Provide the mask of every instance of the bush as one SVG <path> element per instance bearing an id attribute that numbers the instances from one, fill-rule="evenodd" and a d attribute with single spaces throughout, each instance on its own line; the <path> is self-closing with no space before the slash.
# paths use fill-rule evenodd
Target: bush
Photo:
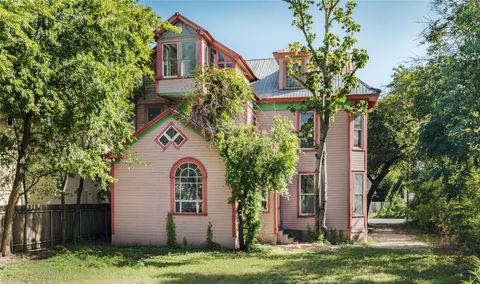
<path id="1" fill-rule="evenodd" d="M 171 248 L 177 248 L 178 246 L 176 238 L 176 226 L 174 222 L 174 219 L 171 213 L 168 213 L 167 218 L 166 228 L 167 234 L 167 246 Z"/>
<path id="2" fill-rule="evenodd" d="M 213 230 L 212 228 L 213 226 L 211 222 L 209 222 L 207 228 L 207 229 L 206 248 L 209 249 L 215 250 L 216 249 L 220 249 L 221 247 L 219 244 L 213 241 Z"/>

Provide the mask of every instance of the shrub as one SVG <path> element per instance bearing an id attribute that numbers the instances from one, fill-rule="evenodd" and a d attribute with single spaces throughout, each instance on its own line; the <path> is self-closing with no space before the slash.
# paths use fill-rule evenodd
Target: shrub
<path id="1" fill-rule="evenodd" d="M 167 218 L 166 228 L 167 234 L 167 246 L 171 248 L 177 248 L 178 246 L 176 238 L 176 226 L 174 222 L 174 219 L 171 213 L 168 213 Z"/>
<path id="2" fill-rule="evenodd" d="M 207 228 L 206 249 L 220 249 L 221 247 L 219 244 L 213 241 L 213 230 L 212 228 L 213 226 L 211 222 L 209 222 Z"/>

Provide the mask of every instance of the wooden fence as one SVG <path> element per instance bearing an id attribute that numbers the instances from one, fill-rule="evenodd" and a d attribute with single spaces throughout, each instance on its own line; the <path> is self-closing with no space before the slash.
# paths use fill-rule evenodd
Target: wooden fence
<path id="1" fill-rule="evenodd" d="M 27 249 L 32 250 L 41 249 L 61 244 L 62 228 L 61 220 L 63 213 L 61 205 L 29 205 L 25 211 L 25 206 L 17 206 L 14 220 L 13 231 L 13 238 L 11 243 L 12 251 L 21 251 L 23 248 L 25 214 L 27 214 L 27 228 L 26 232 L 27 242 Z M 85 241 L 102 240 L 109 240 L 111 234 L 110 221 L 110 204 L 82 204 L 80 207 L 80 216 L 78 224 L 78 239 Z M 67 213 L 67 227 L 66 232 L 67 238 L 67 242 L 73 242 L 73 225 L 75 206 L 74 204 L 66 205 Z M 3 222 L 5 214 L 5 207 L 0 206 L 0 232 L 3 231 Z"/>

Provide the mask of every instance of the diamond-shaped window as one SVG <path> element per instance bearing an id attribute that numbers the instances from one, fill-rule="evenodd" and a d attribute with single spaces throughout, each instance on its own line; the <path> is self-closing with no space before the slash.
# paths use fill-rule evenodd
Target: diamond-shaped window
<path id="1" fill-rule="evenodd" d="M 157 140 L 160 144 L 166 148 L 168 144 L 172 143 L 176 146 L 178 147 L 182 145 L 182 143 L 186 140 L 184 136 L 172 125 L 170 125 L 157 139 Z"/>

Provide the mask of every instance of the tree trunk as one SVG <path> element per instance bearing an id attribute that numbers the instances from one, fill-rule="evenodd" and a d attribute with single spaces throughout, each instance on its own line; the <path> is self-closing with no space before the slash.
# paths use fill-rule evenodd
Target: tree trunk
<path id="1" fill-rule="evenodd" d="M 1 246 L 2 256 L 6 256 L 11 254 L 10 248 L 10 244 L 12 236 L 12 231 L 13 223 L 14 219 L 15 207 L 18 201 L 20 195 L 20 191 L 25 174 L 26 161 L 27 155 L 27 151 L 31 138 L 31 134 L 33 118 L 33 113 L 31 112 L 26 115 L 23 125 L 22 140 L 18 149 L 18 155 L 17 157 L 15 174 L 12 186 L 12 190 L 10 194 L 6 208 L 3 227 L 2 240 Z"/>
<path id="2" fill-rule="evenodd" d="M 379 186 L 380 182 L 376 181 L 378 180 L 373 180 L 370 188 L 367 195 L 367 212 L 369 212 L 370 207 L 373 197 Z"/>
<path id="3" fill-rule="evenodd" d="M 238 225 L 238 232 L 239 244 L 239 248 L 240 250 L 244 250 L 246 249 L 244 237 L 244 229 L 243 210 L 243 203 L 238 203 L 237 211 Z"/>
<path id="4" fill-rule="evenodd" d="M 84 178 L 80 176 L 79 186 L 77 190 L 76 191 L 76 200 L 74 217 L 73 228 L 73 241 L 75 245 L 77 244 L 77 240 L 80 239 L 79 233 L 79 229 L 80 209 L 81 197 L 84 187 Z"/>
<path id="5" fill-rule="evenodd" d="M 320 139 L 319 144 L 316 155 L 315 184 L 315 236 L 318 238 L 322 233 L 325 238 L 327 230 L 326 222 L 327 196 L 328 196 L 327 169 L 326 140 L 328 135 L 329 125 L 329 117 L 323 116 L 320 120 Z"/>
<path id="6" fill-rule="evenodd" d="M 62 245 L 66 245 L 67 231 L 66 233 L 67 225 L 67 212 L 65 202 L 65 196 L 68 180 L 68 176 L 66 173 L 64 177 L 62 174 L 61 194 L 61 206 L 62 210 L 61 227 L 61 241 Z"/>
<path id="7" fill-rule="evenodd" d="M 28 251 L 28 244 L 27 231 L 28 213 L 28 193 L 26 190 L 24 193 L 24 198 L 25 202 L 24 207 L 24 215 L 23 234 L 23 252 L 27 253 Z M 24 183 L 24 190 L 26 188 Z"/>

